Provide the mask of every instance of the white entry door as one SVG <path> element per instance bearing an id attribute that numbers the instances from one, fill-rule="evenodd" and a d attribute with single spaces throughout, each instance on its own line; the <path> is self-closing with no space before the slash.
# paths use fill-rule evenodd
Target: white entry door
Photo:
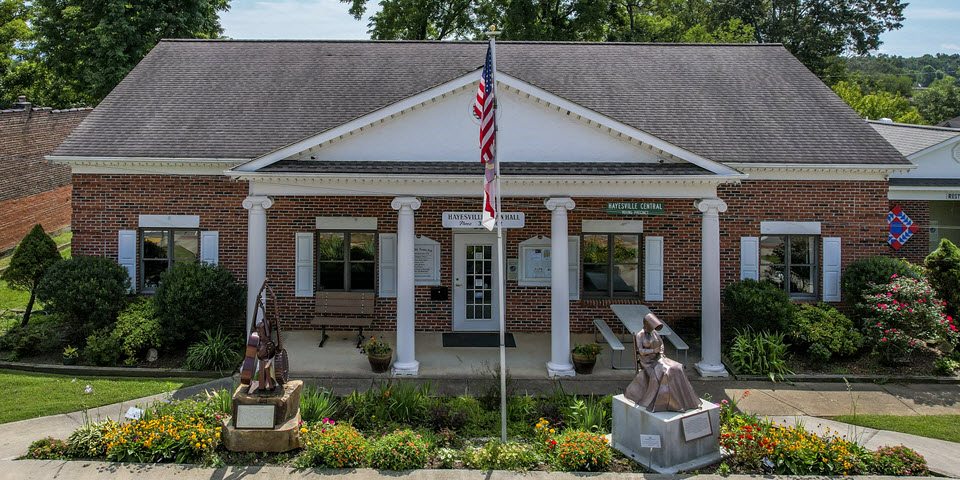
<path id="1" fill-rule="evenodd" d="M 453 331 L 499 331 L 499 286 L 497 281 L 499 270 L 496 234 L 482 233 L 454 233 L 454 246 Z"/>

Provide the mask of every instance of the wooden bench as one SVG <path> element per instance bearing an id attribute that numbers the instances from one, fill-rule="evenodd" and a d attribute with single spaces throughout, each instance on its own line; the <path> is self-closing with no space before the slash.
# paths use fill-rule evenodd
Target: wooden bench
<path id="1" fill-rule="evenodd" d="M 614 369 L 628 369 L 632 367 L 622 367 L 622 355 L 624 350 L 624 346 L 618 337 L 606 323 L 604 320 L 598 318 L 592 321 L 596 328 L 595 339 L 598 343 L 606 343 L 610 345 L 612 351 L 611 354 L 611 367 Z M 617 351 L 620 367 L 614 362 L 613 355 L 613 351 Z M 597 333 L 601 334 L 605 341 L 601 342 L 596 336 Z"/>
<path id="2" fill-rule="evenodd" d="M 374 292 L 352 292 L 330 291 L 318 291 L 316 295 L 316 316 L 312 324 L 322 327 L 322 336 L 319 347 L 323 347 L 324 342 L 329 338 L 326 332 L 326 327 L 355 327 L 359 328 L 357 347 L 359 348 L 363 340 L 363 328 L 370 327 L 373 320 L 376 296 Z"/>
<path id="3" fill-rule="evenodd" d="M 643 329 L 643 319 L 647 314 L 651 313 L 650 309 L 644 305 L 611 305 L 611 308 L 618 317 L 623 325 L 623 328 L 628 331 L 631 335 L 635 335 Z M 663 327 L 659 332 L 660 336 L 668 341 L 674 346 L 677 357 L 682 350 L 684 354 L 684 360 L 683 364 L 686 365 L 689 346 L 663 321 Z"/>

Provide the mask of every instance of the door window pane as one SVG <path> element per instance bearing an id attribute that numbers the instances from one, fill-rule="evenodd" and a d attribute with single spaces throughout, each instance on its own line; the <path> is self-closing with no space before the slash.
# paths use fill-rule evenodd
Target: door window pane
<path id="1" fill-rule="evenodd" d="M 639 259 L 639 235 L 614 235 L 614 263 L 636 263 Z"/>
<path id="2" fill-rule="evenodd" d="M 322 261 L 327 260 L 344 260 L 344 233 L 334 232 L 318 233 L 317 252 L 317 258 Z"/>
<path id="3" fill-rule="evenodd" d="M 168 241 L 167 231 L 162 231 L 144 230 L 142 234 L 143 250 L 142 254 L 144 259 L 167 259 Z"/>
<path id="4" fill-rule="evenodd" d="M 199 256 L 199 236 L 197 231 L 173 231 L 174 245 L 174 258 L 177 260 L 196 260 Z"/>

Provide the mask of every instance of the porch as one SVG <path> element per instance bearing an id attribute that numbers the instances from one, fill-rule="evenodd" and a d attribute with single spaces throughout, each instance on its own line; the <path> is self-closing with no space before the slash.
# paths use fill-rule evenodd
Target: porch
<path id="1" fill-rule="evenodd" d="M 348 394 L 361 387 L 399 376 L 373 373 L 366 358 L 356 347 L 356 331 L 340 331 L 328 332 L 329 338 L 322 348 L 317 348 L 322 334 L 318 331 L 290 331 L 284 333 L 284 345 L 291 357 L 290 376 L 329 388 L 340 394 Z M 558 382 L 568 392 L 605 394 L 622 392 L 634 377 L 634 370 L 615 370 L 611 368 L 611 349 L 605 343 L 592 374 L 550 378 L 544 372 L 543 365 L 551 359 L 551 336 L 543 333 L 513 333 L 517 347 L 506 349 L 507 367 L 513 390 L 518 393 L 539 393 L 550 392 Z M 498 371 L 499 349 L 486 347 L 444 348 L 442 342 L 442 332 L 417 332 L 415 336 L 415 354 L 420 364 L 419 374 L 415 377 L 403 376 L 404 381 L 433 382 L 440 394 L 476 393 L 493 384 L 493 372 Z M 697 378 L 696 370 L 693 366 L 699 359 L 699 348 L 691 349 L 686 368 L 689 377 Z M 366 332 L 392 345 L 396 345 L 396 331 Z M 593 334 L 571 334 L 571 343 L 593 343 Z M 623 364 L 629 365 L 632 360 L 631 352 L 625 349 Z M 673 349 L 668 347 L 667 356 L 675 357 Z"/>

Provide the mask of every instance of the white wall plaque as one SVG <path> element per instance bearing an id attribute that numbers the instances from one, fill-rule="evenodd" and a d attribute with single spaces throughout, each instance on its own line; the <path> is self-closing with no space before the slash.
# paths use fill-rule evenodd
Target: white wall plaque
<path id="1" fill-rule="evenodd" d="M 481 220 L 483 215 L 479 212 L 442 212 L 442 225 L 446 228 L 482 228 Z M 524 227 L 524 212 L 505 212 L 501 213 L 502 228 L 520 228 Z"/>
<path id="2" fill-rule="evenodd" d="M 661 448 L 661 437 L 658 435 L 640 435 L 640 440 L 641 448 Z"/>
<path id="3" fill-rule="evenodd" d="M 682 418 L 681 420 L 685 441 L 689 442 L 712 434 L 712 428 L 709 417 L 708 412 L 698 414 Z"/>
<path id="4" fill-rule="evenodd" d="M 424 236 L 421 236 L 415 239 L 414 254 L 414 276 L 416 285 L 440 285 L 440 243 Z"/>
<path id="5" fill-rule="evenodd" d="M 237 412 L 235 422 L 236 428 L 243 429 L 270 429 L 274 428 L 275 410 L 275 405 L 237 405 Z"/>

